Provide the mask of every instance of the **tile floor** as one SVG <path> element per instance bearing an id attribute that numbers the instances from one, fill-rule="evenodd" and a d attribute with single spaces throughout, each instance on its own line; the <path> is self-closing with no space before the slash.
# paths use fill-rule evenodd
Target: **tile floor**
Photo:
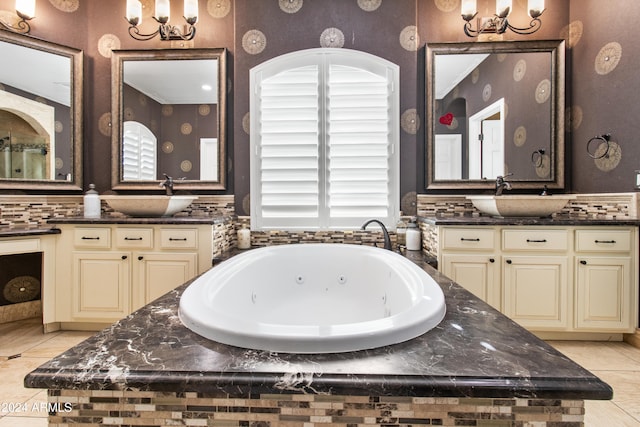
<path id="1" fill-rule="evenodd" d="M 0 427 L 40 427 L 47 426 L 47 411 L 39 406 L 46 402 L 46 392 L 42 390 L 23 388 L 23 379 L 26 374 L 46 361 L 78 343 L 93 333 L 85 332 L 57 332 L 43 335 L 39 319 L 30 319 L 0 325 Z M 640 427 L 640 350 L 624 343 L 612 342 L 585 342 L 553 341 L 552 345 L 611 385 L 615 391 L 613 401 L 586 401 L 586 427 Z M 17 407 L 19 411 L 9 412 Z"/>

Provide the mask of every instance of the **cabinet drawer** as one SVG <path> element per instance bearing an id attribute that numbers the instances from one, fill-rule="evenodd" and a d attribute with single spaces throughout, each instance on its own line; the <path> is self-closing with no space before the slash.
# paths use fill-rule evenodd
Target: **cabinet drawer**
<path id="1" fill-rule="evenodd" d="M 529 230 L 512 230 L 508 229 L 503 231 L 503 250 L 547 251 L 551 250 L 556 251 L 566 251 L 568 248 L 568 232 L 565 230 L 533 229 Z"/>
<path id="2" fill-rule="evenodd" d="M 160 242 L 161 248 L 174 249 L 172 248 L 185 249 L 196 249 L 198 245 L 197 238 L 197 230 L 193 229 L 162 229 L 160 232 Z"/>
<path id="3" fill-rule="evenodd" d="M 116 236 L 116 246 L 124 248 L 153 248 L 153 229 L 149 228 L 118 228 L 115 230 Z"/>
<path id="4" fill-rule="evenodd" d="M 74 233 L 74 246 L 81 248 L 110 248 L 111 244 L 110 239 L 110 228 L 105 228 L 88 227 L 86 228 L 75 228 Z"/>
<path id="5" fill-rule="evenodd" d="M 443 249 L 485 250 L 493 250 L 495 246 L 495 234 L 493 228 L 443 228 L 442 241 Z"/>
<path id="6" fill-rule="evenodd" d="M 632 234 L 631 230 L 612 230 L 601 229 L 597 230 L 576 230 L 576 251 L 589 252 L 627 252 L 631 250 L 632 246 Z"/>

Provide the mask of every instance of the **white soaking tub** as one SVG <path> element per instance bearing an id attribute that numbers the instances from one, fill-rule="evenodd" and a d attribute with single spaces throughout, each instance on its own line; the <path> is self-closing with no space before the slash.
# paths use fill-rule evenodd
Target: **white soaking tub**
<path id="1" fill-rule="evenodd" d="M 369 246 L 341 244 L 294 244 L 254 249 L 236 256 L 213 268 L 192 282 L 184 292 L 180 300 L 179 313 L 182 323 L 197 334 L 218 342 L 245 348 L 287 353 L 333 353 L 369 349 L 398 343 L 420 336 L 437 325 L 445 315 L 444 295 L 440 287 L 424 270 L 397 253 Z"/>

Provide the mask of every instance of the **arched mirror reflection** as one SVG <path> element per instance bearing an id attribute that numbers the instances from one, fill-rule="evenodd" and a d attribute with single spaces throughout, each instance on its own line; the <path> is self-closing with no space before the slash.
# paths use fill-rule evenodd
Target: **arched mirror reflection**
<path id="1" fill-rule="evenodd" d="M 225 181 L 225 49 L 168 49 L 164 50 L 115 50 L 112 56 L 112 120 L 113 170 L 112 183 L 113 189 L 159 189 L 159 182 L 167 175 L 174 179 L 175 189 L 225 189 Z"/>
<path id="2" fill-rule="evenodd" d="M 26 36 L 0 31 L 0 57 L 2 61 L 0 68 L 0 188 L 29 189 L 82 189 L 82 51 Z"/>
<path id="3" fill-rule="evenodd" d="M 430 119 L 427 131 L 427 189 L 442 189 L 493 188 L 497 177 L 510 174 L 509 180 L 517 184 L 517 188 L 564 188 L 564 41 L 524 41 L 519 42 L 454 43 L 428 44 L 427 49 L 427 115 Z"/>

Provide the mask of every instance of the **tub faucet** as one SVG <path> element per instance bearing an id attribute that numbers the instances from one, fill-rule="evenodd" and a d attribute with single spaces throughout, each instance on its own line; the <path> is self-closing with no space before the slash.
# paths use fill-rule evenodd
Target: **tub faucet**
<path id="1" fill-rule="evenodd" d="M 379 225 L 381 228 L 383 233 L 384 239 L 384 249 L 391 250 L 392 250 L 391 242 L 389 234 L 387 229 L 384 224 L 380 221 L 376 219 L 371 219 L 364 223 L 360 229 L 365 230 L 367 226 L 371 223 L 375 223 Z"/>
<path id="2" fill-rule="evenodd" d="M 164 173 L 165 180 L 161 182 L 159 186 L 163 188 L 165 188 L 167 197 L 168 196 L 173 196 L 174 182 L 173 178 Z"/>
<path id="3" fill-rule="evenodd" d="M 512 186 L 510 182 L 508 182 L 505 178 L 509 176 L 513 175 L 513 173 L 509 173 L 509 174 L 502 176 L 497 176 L 496 181 L 495 188 L 496 190 L 495 195 L 498 196 L 502 195 L 503 190 L 511 190 Z"/>

